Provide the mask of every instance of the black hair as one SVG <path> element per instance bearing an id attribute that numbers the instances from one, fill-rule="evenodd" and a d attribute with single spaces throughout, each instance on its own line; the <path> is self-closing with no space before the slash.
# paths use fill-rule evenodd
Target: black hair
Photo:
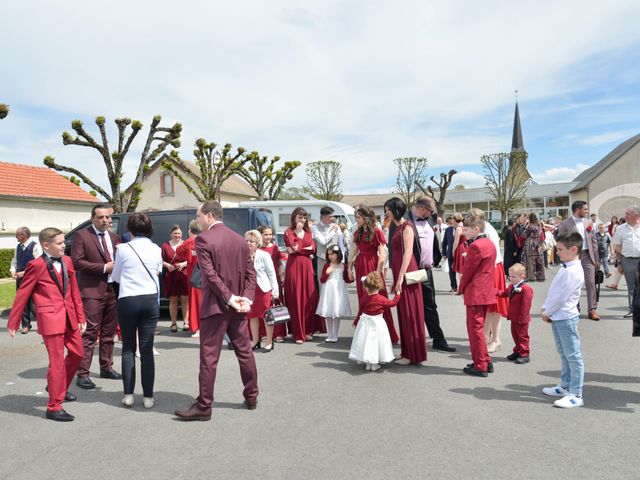
<path id="1" fill-rule="evenodd" d="M 401 199 L 397 197 L 393 197 L 384 203 L 384 208 L 389 210 L 392 214 L 395 220 L 399 220 L 402 219 L 406 212 L 407 207 L 405 202 Z"/>

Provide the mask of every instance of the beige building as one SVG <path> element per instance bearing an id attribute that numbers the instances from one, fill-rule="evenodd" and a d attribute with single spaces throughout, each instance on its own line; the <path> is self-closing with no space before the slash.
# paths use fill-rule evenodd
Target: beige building
<path id="1" fill-rule="evenodd" d="M 608 221 L 614 215 L 620 217 L 624 212 L 625 207 L 631 205 L 640 205 L 640 133 L 619 145 L 592 167 L 586 170 L 573 180 L 578 183 L 570 191 L 572 201 L 583 200 L 588 202 L 590 211 L 597 214 L 602 221 Z"/>
<path id="2" fill-rule="evenodd" d="M 32 231 L 32 238 L 36 239 L 41 229 L 48 227 L 56 227 L 66 232 L 76 227 L 81 223 L 89 219 L 92 206 L 100 201 L 98 199 L 53 170 L 46 167 L 38 167 L 5 162 L 0 162 L 0 248 L 12 248 L 16 246 L 15 232 L 18 227 L 26 226 Z"/>
<path id="3" fill-rule="evenodd" d="M 137 211 L 182 209 L 187 208 L 197 208 L 199 203 L 193 194 L 189 192 L 180 180 L 171 172 L 162 168 L 161 161 L 157 161 L 151 167 L 141 185 L 143 190 L 137 207 Z M 243 180 L 236 176 L 232 176 L 223 183 L 221 191 L 221 203 L 223 207 L 235 207 L 240 202 L 255 199 L 258 194 Z M 194 174 L 199 174 L 198 167 L 192 162 L 184 161 Z"/>

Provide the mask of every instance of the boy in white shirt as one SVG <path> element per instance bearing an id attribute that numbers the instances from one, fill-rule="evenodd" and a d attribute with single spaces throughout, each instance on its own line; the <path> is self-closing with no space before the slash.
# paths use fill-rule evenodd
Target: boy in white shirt
<path id="1" fill-rule="evenodd" d="M 548 295 L 541 310 L 542 318 L 545 322 L 551 323 L 557 349 L 560 355 L 562 364 L 561 375 L 561 383 L 554 387 L 543 388 L 543 393 L 550 396 L 562 397 L 554 402 L 555 406 L 561 408 L 570 408 L 584 406 L 582 392 L 584 377 L 584 366 L 580 349 L 580 341 L 578 332 L 579 312 L 577 307 L 584 282 L 584 274 L 579 257 L 583 242 L 582 236 L 575 231 L 567 234 L 559 236 L 557 240 L 557 252 L 562 264 L 549 289 Z"/>

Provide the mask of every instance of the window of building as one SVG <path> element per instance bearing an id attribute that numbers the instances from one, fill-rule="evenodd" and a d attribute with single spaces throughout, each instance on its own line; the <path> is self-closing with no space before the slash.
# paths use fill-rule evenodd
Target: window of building
<path id="1" fill-rule="evenodd" d="M 174 175 L 169 172 L 163 172 L 160 176 L 161 183 L 160 188 L 161 186 L 161 196 L 174 196 Z"/>

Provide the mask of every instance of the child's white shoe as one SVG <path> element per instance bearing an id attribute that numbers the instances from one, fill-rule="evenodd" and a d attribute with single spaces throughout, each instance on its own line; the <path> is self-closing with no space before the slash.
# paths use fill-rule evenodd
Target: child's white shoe
<path id="1" fill-rule="evenodd" d="M 123 406 L 124 406 L 128 408 L 132 407 L 134 403 L 134 395 L 132 394 L 128 394 L 123 397 L 122 402 Z"/>
<path id="2" fill-rule="evenodd" d="M 371 366 L 372 367 L 370 363 L 367 362 L 365 365 L 365 370 L 371 370 Z"/>
<path id="3" fill-rule="evenodd" d="M 370 366 L 370 370 L 372 371 L 376 371 L 380 369 L 382 367 L 378 364 L 371 364 Z"/>
<path id="4" fill-rule="evenodd" d="M 144 408 L 149 409 L 151 409 L 154 405 L 154 401 L 153 397 L 143 397 L 143 404 Z"/>
<path id="5" fill-rule="evenodd" d="M 559 384 L 554 387 L 547 387 L 543 388 L 543 393 L 546 395 L 558 397 L 563 397 L 569 394 L 569 391 L 562 387 L 563 386 Z"/>
<path id="6" fill-rule="evenodd" d="M 569 408 L 580 407 L 584 405 L 584 400 L 580 397 L 578 397 L 572 394 L 569 394 L 554 402 L 554 406 L 567 409 Z"/>

